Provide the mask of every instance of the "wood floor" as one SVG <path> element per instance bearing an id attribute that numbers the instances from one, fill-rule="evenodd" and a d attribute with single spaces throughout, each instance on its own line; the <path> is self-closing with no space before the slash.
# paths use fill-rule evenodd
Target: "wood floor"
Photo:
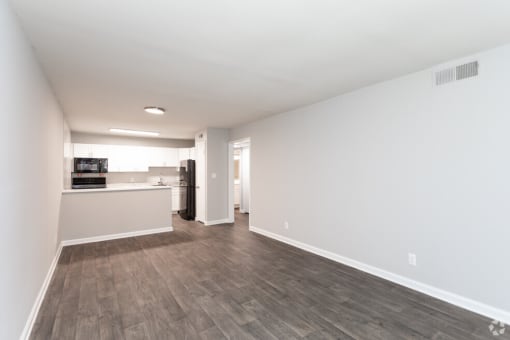
<path id="1" fill-rule="evenodd" d="M 63 250 L 52 281 L 31 334 L 31 339 L 304 339 L 496 339 L 490 333 L 488 327 L 491 320 L 353 269 L 247 231 L 247 215 L 236 214 L 236 224 L 207 227 L 195 222 L 186 222 L 174 217 L 175 232 L 66 247 Z M 508 339 L 508 332 L 497 339 Z"/>

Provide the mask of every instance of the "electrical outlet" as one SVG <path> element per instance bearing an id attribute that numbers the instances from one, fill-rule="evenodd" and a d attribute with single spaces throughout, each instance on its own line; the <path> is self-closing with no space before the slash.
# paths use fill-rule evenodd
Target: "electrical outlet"
<path id="1" fill-rule="evenodd" d="M 288 221 L 285 221 L 284 223 L 284 227 L 285 229 L 289 229 L 289 225 Z"/>
<path id="2" fill-rule="evenodd" d="M 412 253 L 408 253 L 408 261 L 409 265 L 416 266 L 417 264 L 417 259 L 416 254 Z"/>

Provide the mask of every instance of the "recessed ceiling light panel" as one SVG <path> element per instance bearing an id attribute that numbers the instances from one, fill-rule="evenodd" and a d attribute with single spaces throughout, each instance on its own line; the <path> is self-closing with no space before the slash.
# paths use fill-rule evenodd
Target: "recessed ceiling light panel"
<path id="1" fill-rule="evenodd" d="M 159 115 L 163 115 L 165 113 L 165 109 L 160 107 L 150 106 L 144 108 L 144 111 L 151 114 Z"/>
<path id="2" fill-rule="evenodd" d="M 157 132 L 141 131 L 137 130 L 133 130 L 116 128 L 112 128 L 108 130 L 113 133 L 126 134 L 132 135 L 147 136 L 153 136 L 151 137 L 159 136 L 159 133 Z"/>

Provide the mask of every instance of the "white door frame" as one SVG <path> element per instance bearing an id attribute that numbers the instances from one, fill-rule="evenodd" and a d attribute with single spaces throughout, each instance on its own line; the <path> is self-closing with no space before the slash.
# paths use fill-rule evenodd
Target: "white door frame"
<path id="1" fill-rule="evenodd" d="M 207 140 L 201 140 L 196 143 L 195 163 L 199 157 L 203 157 L 203 169 L 204 173 L 202 177 L 202 185 L 199 189 L 195 189 L 195 198 L 196 202 L 195 203 L 196 215 L 195 220 L 205 223 L 207 220 L 207 183 L 206 185 L 207 179 Z M 198 213 L 198 206 L 197 202 L 199 201 L 198 196 L 197 190 L 202 190 L 204 196 L 202 202 L 201 202 L 203 210 L 203 216 L 198 216 L 197 211 Z M 199 151 L 198 144 L 203 142 L 203 147 L 204 149 L 203 156 L 199 156 Z M 198 170 L 196 166 L 196 175 L 198 178 Z"/>
<path id="2" fill-rule="evenodd" d="M 251 161 L 252 157 L 251 146 L 251 138 L 248 137 L 230 141 L 228 147 L 228 161 L 229 159 L 228 173 L 228 219 L 230 223 L 234 223 L 235 219 L 234 214 L 234 144 L 241 143 L 246 143 L 250 145 L 250 160 L 249 164 L 250 174 L 249 182 L 250 190 L 249 197 L 250 205 L 251 207 L 251 181 L 252 175 L 251 170 L 252 166 Z"/>

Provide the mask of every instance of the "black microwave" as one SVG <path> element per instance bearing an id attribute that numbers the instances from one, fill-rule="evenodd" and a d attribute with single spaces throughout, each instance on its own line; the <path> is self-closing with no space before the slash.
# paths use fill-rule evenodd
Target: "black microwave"
<path id="1" fill-rule="evenodd" d="M 108 173 L 108 158 L 74 158 L 74 173 Z"/>

